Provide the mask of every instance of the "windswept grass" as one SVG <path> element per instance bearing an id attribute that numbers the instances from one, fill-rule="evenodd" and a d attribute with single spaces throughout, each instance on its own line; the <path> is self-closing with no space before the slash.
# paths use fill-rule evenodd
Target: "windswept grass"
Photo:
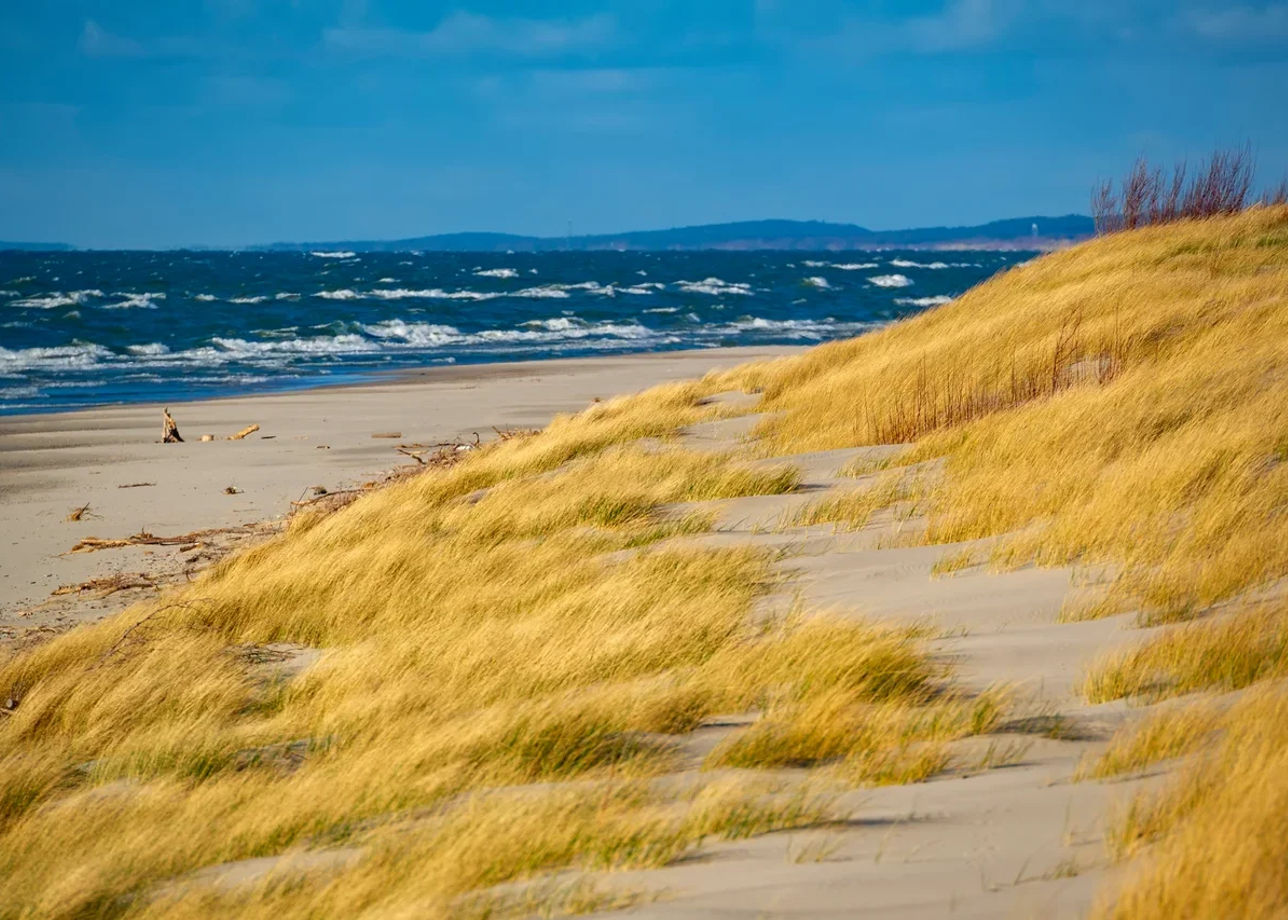
<path id="1" fill-rule="evenodd" d="M 1158 698 L 1200 690 L 1237 690 L 1261 680 L 1288 674 L 1288 602 L 1279 600 L 1232 612 L 1213 619 L 1170 628 L 1127 650 L 1112 652 L 1093 665 L 1083 682 L 1082 692 L 1092 703 L 1125 697 Z"/>
<path id="2" fill-rule="evenodd" d="M 1223 721 L 1224 712 L 1208 701 L 1200 701 L 1183 706 L 1170 706 L 1157 710 L 1119 730 L 1111 739 L 1107 749 L 1098 756 L 1087 760 L 1079 767 L 1077 779 L 1106 778 L 1141 770 L 1159 762 L 1192 753 L 1207 744 Z"/>
<path id="3" fill-rule="evenodd" d="M 1229 713 L 1216 746 L 1193 762 L 1163 793 L 1135 797 L 1120 811 L 1111 828 L 1111 843 L 1120 857 L 1141 853 L 1140 863 L 1121 886 L 1108 892 L 1092 915 L 1099 920 L 1153 920 L 1222 917 L 1238 917 L 1259 920 L 1282 917 L 1288 904 L 1288 874 L 1283 870 L 1288 832 L 1288 696 L 1282 683 L 1272 683 L 1254 690 Z"/>
<path id="4" fill-rule="evenodd" d="M 1111 561 L 1124 573 L 1111 589 L 1123 606 L 1142 607 L 1155 622 L 1187 616 L 1288 574 L 1288 541 L 1281 538 L 1288 493 L 1288 464 L 1282 461 L 1288 430 L 1288 308 L 1288 207 L 1256 207 L 1227 219 L 1181 222 L 1111 236 L 1010 269 L 945 306 L 875 333 L 729 373 L 722 383 L 764 388 L 766 450 L 796 451 L 913 441 L 901 464 L 943 458 L 944 478 L 927 498 L 930 543 L 1003 536 L 993 560 L 1008 565 Z"/>

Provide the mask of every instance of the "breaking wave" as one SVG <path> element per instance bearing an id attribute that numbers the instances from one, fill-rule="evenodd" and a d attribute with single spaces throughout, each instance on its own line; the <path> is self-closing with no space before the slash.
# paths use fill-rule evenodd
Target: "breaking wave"
<path id="1" fill-rule="evenodd" d="M 886 275 L 874 276 L 867 278 L 868 282 L 876 286 L 884 288 L 897 288 L 909 286 L 914 283 L 906 276 L 898 273 Z"/>

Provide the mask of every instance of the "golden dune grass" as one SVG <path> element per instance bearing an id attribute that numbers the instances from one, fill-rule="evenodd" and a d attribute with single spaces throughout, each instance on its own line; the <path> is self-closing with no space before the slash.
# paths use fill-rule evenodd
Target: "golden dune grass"
<path id="1" fill-rule="evenodd" d="M 943 476 L 916 489 L 934 543 L 997 536 L 994 563 L 1108 562 L 1120 572 L 1105 609 L 1137 605 L 1148 622 L 1190 618 L 1221 601 L 1242 650 L 1228 666 L 1215 632 L 1111 662 L 1087 682 L 1096 698 L 1244 684 L 1281 673 L 1277 627 L 1239 601 L 1288 574 L 1288 431 L 1288 208 L 1114 235 L 1009 271 L 944 307 L 859 339 L 606 403 L 364 498 L 335 514 L 298 517 L 286 535 L 222 563 L 188 589 L 0 663 L 0 690 L 21 700 L 0 729 L 0 917 L 375 915 L 442 916 L 588 908 L 619 896 L 575 886 L 510 895 L 494 887 L 559 871 L 664 864 L 710 836 L 735 836 L 826 820 L 825 802 L 712 771 L 683 794 L 652 781 L 676 765 L 680 737 L 713 713 L 761 711 L 762 717 L 711 755 L 720 770 L 812 764 L 847 782 L 913 781 L 944 768 L 946 741 L 992 726 L 996 702 L 956 698 L 910 634 L 810 614 L 760 622 L 749 614 L 778 578 L 763 552 L 662 545 L 665 538 L 706 529 L 707 518 L 666 514 L 671 503 L 792 490 L 796 472 L 744 463 L 756 455 L 896 441 L 911 445 L 891 466 L 935 461 Z M 702 398 L 731 387 L 764 388 L 763 444 L 720 456 L 674 448 L 677 428 L 722 413 Z M 279 872 L 260 884 L 225 890 L 173 881 L 220 862 L 352 846 L 362 858 L 324 873 Z M 1217 761 L 1260 794 L 1284 755 L 1275 735 Z M 1220 797 L 1205 791 L 1146 836 L 1184 850 Z M 275 678 L 256 652 L 270 642 L 322 649 L 322 658 L 291 681 Z M 1282 836 L 1252 834 L 1226 864 L 1231 878 L 1283 855 Z M 864 493 L 806 511 L 807 519 L 856 524 L 884 502 Z M 1157 916 L 1129 889 L 1117 916 Z M 1141 877 L 1145 886 L 1181 884 L 1167 874 Z"/>
<path id="2" fill-rule="evenodd" d="M 1284 870 L 1288 820 L 1288 694 L 1281 683 L 1270 683 L 1250 692 L 1223 721 L 1221 736 L 1215 746 L 1198 758 L 1162 793 L 1135 797 L 1121 810 L 1112 827 L 1111 840 L 1119 856 L 1142 854 L 1125 884 L 1106 893 L 1093 915 L 1098 920 L 1152 920 L 1223 917 L 1238 917 L 1259 920 L 1282 917 L 1288 901 L 1288 874 Z"/>
<path id="3" fill-rule="evenodd" d="M 1184 222 L 1111 236 L 1013 268 L 947 305 L 872 334 L 819 347 L 803 355 L 731 371 L 722 382 L 764 388 L 767 417 L 760 427 L 768 453 L 915 440 L 900 464 L 943 457 L 945 477 L 929 497 L 929 542 L 949 542 L 1011 534 L 995 551 L 997 561 L 1012 564 L 1106 560 L 1121 564 L 1123 574 L 1113 591 L 1153 620 L 1177 619 L 1288 573 L 1288 547 L 1281 516 L 1288 488 L 1288 261 L 1288 208 L 1260 206 L 1230 219 Z"/>

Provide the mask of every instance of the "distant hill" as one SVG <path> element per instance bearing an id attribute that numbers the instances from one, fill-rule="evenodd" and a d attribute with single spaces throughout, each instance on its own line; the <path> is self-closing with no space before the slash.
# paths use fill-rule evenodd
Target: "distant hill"
<path id="1" fill-rule="evenodd" d="M 0 240 L 0 251 L 70 251 L 77 248 L 69 244 L 54 242 L 31 242 L 9 241 Z"/>
<path id="2" fill-rule="evenodd" d="M 686 250 L 808 250 L 813 251 L 897 248 L 922 249 L 955 249 L 966 248 L 1044 250 L 1063 246 L 1093 235 L 1093 220 L 1080 214 L 1055 217 L 1037 216 L 1008 219 L 975 226 L 922 228 L 877 231 L 851 224 L 816 221 L 768 220 L 715 224 L 658 230 L 564 237 L 539 237 L 487 232 L 456 233 L 392 240 L 351 240 L 273 244 L 251 248 L 258 250 L 293 251 L 324 250 L 370 251 L 427 251 Z"/>

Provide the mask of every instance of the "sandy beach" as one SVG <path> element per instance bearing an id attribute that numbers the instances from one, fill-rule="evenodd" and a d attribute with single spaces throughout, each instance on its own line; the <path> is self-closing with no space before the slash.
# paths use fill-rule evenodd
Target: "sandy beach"
<path id="1" fill-rule="evenodd" d="M 127 547 L 104 552 L 67 554 L 85 537 L 120 538 L 143 531 L 162 536 L 246 525 L 253 532 L 230 534 L 234 541 L 254 536 L 255 527 L 288 514 L 291 501 L 311 496 L 316 486 L 333 491 L 364 482 L 413 460 L 396 452 L 397 445 L 494 437 L 493 429 L 542 427 L 557 413 L 579 410 L 595 399 L 631 392 L 665 381 L 696 377 L 711 369 L 799 351 L 789 346 L 709 350 L 438 368 L 399 374 L 386 382 L 169 405 L 186 442 L 161 445 L 161 406 L 146 404 L 0 418 L 0 640 L 35 630 L 53 631 L 79 619 L 92 618 L 134 600 L 140 592 L 127 590 L 100 600 L 93 591 L 73 605 L 56 603 L 37 608 L 59 587 L 124 573 L 147 573 L 184 567 L 183 545 Z M 225 439 L 252 423 L 261 428 L 241 441 Z M 79 521 L 67 521 L 70 511 L 89 505 Z"/>

